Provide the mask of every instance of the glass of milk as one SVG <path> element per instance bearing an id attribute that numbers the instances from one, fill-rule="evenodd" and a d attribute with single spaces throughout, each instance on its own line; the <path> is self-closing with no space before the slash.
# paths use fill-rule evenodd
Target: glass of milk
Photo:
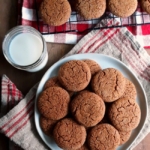
<path id="1" fill-rule="evenodd" d="M 9 32 L 5 37 L 3 41 L 2 47 L 3 49 L 3 53 L 8 62 L 13 66 L 18 69 L 23 70 L 30 72 L 35 72 L 40 70 L 46 66 L 48 59 L 48 55 L 46 43 L 44 39 L 40 33 L 35 29 L 29 26 L 18 26 L 13 28 L 9 31 Z"/>

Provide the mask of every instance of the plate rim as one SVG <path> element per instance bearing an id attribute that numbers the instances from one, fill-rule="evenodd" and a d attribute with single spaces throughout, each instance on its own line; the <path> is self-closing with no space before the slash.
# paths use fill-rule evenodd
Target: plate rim
<path id="1" fill-rule="evenodd" d="M 128 147 L 127 149 L 129 149 L 133 144 L 139 136 L 145 125 L 147 119 L 148 113 L 148 105 L 146 93 L 143 86 L 142 86 L 141 82 L 132 70 L 130 70 L 128 66 L 120 60 L 112 56 L 106 55 L 107 54 L 91 53 L 82 53 L 80 54 L 73 54 L 65 57 L 65 56 L 63 57 L 48 68 L 46 72 L 43 74 L 42 78 L 41 78 L 36 91 L 34 107 L 34 121 L 36 129 L 36 130 L 38 133 L 38 134 L 42 140 L 47 146 L 52 149 L 51 147 L 49 147 L 49 146 L 41 136 L 38 130 L 37 124 L 36 121 L 36 117 L 37 113 L 36 115 L 37 105 L 37 100 L 40 93 L 38 93 L 40 86 L 42 83 L 42 81 L 44 77 L 48 73 L 50 69 L 55 68 L 55 65 L 56 67 L 58 63 L 62 63 L 64 60 L 65 59 L 69 59 L 71 57 L 73 57 L 81 55 L 88 55 L 90 54 L 92 58 L 92 54 L 93 56 L 96 55 L 102 57 L 108 57 L 106 58 L 111 59 L 118 62 L 119 63 L 120 63 L 131 73 L 138 82 L 138 83 L 140 86 L 140 87 L 142 90 L 145 100 L 146 105 L 145 109 L 146 108 L 145 112 L 146 114 L 143 125 L 140 130 L 136 137 L 135 139 L 134 137 L 134 139 Z M 74 60 L 82 60 L 77 58 L 75 59 Z M 71 59 L 72 60 L 74 59 Z"/>

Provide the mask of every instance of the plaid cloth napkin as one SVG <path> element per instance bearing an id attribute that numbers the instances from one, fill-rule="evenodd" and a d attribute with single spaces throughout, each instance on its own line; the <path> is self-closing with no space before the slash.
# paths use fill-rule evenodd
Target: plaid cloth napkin
<path id="1" fill-rule="evenodd" d="M 148 104 L 148 109 L 150 110 L 150 56 L 147 53 L 136 40 L 134 36 L 125 28 L 118 28 L 109 30 L 111 29 L 96 30 L 89 33 L 80 40 L 76 45 L 65 57 L 70 55 L 82 53 L 99 53 L 108 55 L 116 58 L 120 60 L 128 66 L 134 73 L 137 76 L 144 88 L 147 96 Z M 37 86 L 36 84 L 23 99 L 21 93 L 16 88 L 14 84 L 12 84 L 10 80 L 4 75 L 2 79 L 2 90 L 1 97 L 2 95 L 1 108 L 1 114 L 3 113 L 2 111 L 12 107 L 12 106 L 16 104 L 9 112 L 5 111 L 4 116 L 0 118 L 0 132 L 4 134 L 11 140 L 24 149 L 31 150 L 44 150 L 48 149 L 41 139 L 37 133 L 34 123 L 33 112 L 34 114 L 34 100 L 36 92 Z M 132 146 L 131 149 L 137 145 L 150 131 L 150 112 L 148 110 L 148 117 L 145 124 L 144 128 L 139 136 Z M 21 101 L 18 103 L 19 98 Z M 17 98 L 15 101 L 15 97 Z"/>
<path id="2" fill-rule="evenodd" d="M 40 30 L 40 32 L 44 34 L 48 32 L 54 32 L 55 30 L 60 31 L 63 29 L 66 30 L 70 30 L 70 28 L 73 30 L 83 31 L 83 30 L 87 29 L 95 24 L 96 24 L 100 21 L 98 20 L 93 20 L 96 22 L 91 21 L 81 22 L 76 22 L 78 17 L 78 21 L 80 17 L 81 18 L 79 15 L 71 15 L 70 19 L 71 23 L 67 23 L 64 25 L 54 28 L 55 27 L 45 25 L 41 19 L 39 14 L 37 11 L 39 8 L 40 4 L 42 0 L 18 0 L 18 24 L 24 25 L 28 25 Z M 60 43 L 75 44 L 86 34 L 88 33 L 86 32 L 82 32 L 84 33 L 78 32 L 80 33 L 72 32 L 74 33 L 56 34 L 52 34 L 44 35 L 45 40 L 48 42 Z M 150 48 L 150 25 L 145 25 L 141 26 L 137 26 L 127 27 L 129 31 L 131 31 L 135 36 L 135 37 L 141 45 L 142 46 L 145 48 Z M 149 15 L 141 10 L 139 6 L 137 9 L 137 10 L 132 17 L 128 18 L 125 18 L 121 20 L 118 18 L 116 19 L 119 23 L 124 25 L 126 24 L 133 23 L 137 24 L 148 23 L 150 22 L 150 15 Z M 73 12 L 72 14 L 76 13 L 77 12 Z M 39 18 L 37 21 L 37 17 Z"/>

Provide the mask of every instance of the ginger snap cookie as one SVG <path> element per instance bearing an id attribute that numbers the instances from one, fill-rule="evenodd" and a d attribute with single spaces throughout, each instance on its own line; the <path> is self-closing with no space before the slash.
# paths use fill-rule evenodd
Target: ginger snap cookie
<path id="1" fill-rule="evenodd" d="M 78 60 L 72 60 L 67 62 L 61 66 L 58 73 L 58 77 L 60 82 L 65 88 L 66 89 L 70 91 L 74 91 L 75 92 L 80 91 L 87 87 L 87 86 L 89 83 L 91 78 L 91 74 L 90 69 L 86 63 L 82 61 Z"/>
<path id="2" fill-rule="evenodd" d="M 137 103 L 136 103 L 134 99 L 131 99 L 127 97 L 123 98 L 121 98 L 113 103 L 111 107 L 110 108 L 109 113 L 109 117 L 114 127 L 120 131 L 126 131 L 124 132 L 130 131 L 136 128 L 138 125 L 140 121 L 141 116 L 141 112 L 140 108 Z"/>
<path id="3" fill-rule="evenodd" d="M 52 136 L 53 130 L 54 127 L 57 122 L 56 120 L 48 119 L 42 116 L 40 118 L 40 125 L 42 129 L 42 131 L 46 134 L 50 136 Z"/>
<path id="4" fill-rule="evenodd" d="M 107 5 L 108 5 L 108 9 L 109 9 L 111 13 L 119 17 L 128 17 L 132 15 L 135 11 L 137 7 L 138 3 L 138 1 L 136 0 L 108 0 Z"/>
<path id="5" fill-rule="evenodd" d="M 86 144 L 83 145 L 83 146 L 76 150 L 90 150 Z"/>
<path id="6" fill-rule="evenodd" d="M 143 10 L 149 14 L 150 14 L 150 1 L 148 0 L 141 0 L 139 1 Z"/>
<path id="7" fill-rule="evenodd" d="M 67 91 L 59 87 L 51 87 L 47 89 L 42 92 L 38 99 L 37 106 L 38 108 L 40 113 L 46 118 L 54 120 L 58 120 L 64 117 L 68 114 L 68 108 L 70 100 L 70 97 Z"/>
<path id="8" fill-rule="evenodd" d="M 137 95 L 136 89 L 134 85 L 131 81 L 126 78 L 125 77 L 125 82 L 126 82 L 125 86 L 125 90 L 123 96 L 122 94 L 121 98 L 128 97 L 132 99 L 136 99 L 136 95 Z"/>
<path id="9" fill-rule="evenodd" d="M 99 71 L 102 70 L 99 64 L 93 60 L 87 59 L 86 60 L 82 60 L 89 66 L 91 73 L 91 75 L 93 75 Z"/>
<path id="10" fill-rule="evenodd" d="M 40 7 L 40 13 L 43 20 L 43 21 L 49 25 L 54 26 L 58 26 L 63 24 L 66 23 L 69 18 L 71 14 L 71 8 L 69 2 L 66 0 L 43 0 Z"/>
<path id="11" fill-rule="evenodd" d="M 75 0 L 77 1 L 76 5 L 76 9 L 77 11 L 83 18 L 88 19 L 93 19 L 101 17 L 104 13 L 106 8 L 106 0 Z"/>
<path id="12" fill-rule="evenodd" d="M 61 85 L 59 81 L 57 76 L 51 78 L 45 83 L 44 88 L 45 89 L 46 89 L 50 87 L 61 87 Z"/>
<path id="13" fill-rule="evenodd" d="M 99 96 L 92 92 L 85 91 L 81 91 L 71 102 L 71 111 L 73 115 L 78 122 L 86 127 L 91 127 L 96 125 L 103 119 L 105 112 L 105 105 L 103 101 Z"/>
<path id="14" fill-rule="evenodd" d="M 55 141 L 58 145 L 60 147 L 63 149 L 65 149 L 69 150 L 74 149 L 72 150 L 80 148 L 84 143 L 86 139 L 86 132 L 85 127 L 76 123 L 76 122 L 69 118 L 64 118 L 66 119 L 63 119 L 57 123 L 55 127 L 53 132 L 53 136 L 55 140 Z"/>
<path id="15" fill-rule="evenodd" d="M 121 145 L 127 142 L 129 139 L 131 135 L 131 133 L 132 131 L 125 132 L 123 131 L 118 131 L 120 136 L 120 145 Z"/>
<path id="16" fill-rule="evenodd" d="M 100 96 L 105 102 L 112 102 L 116 100 L 122 96 L 125 90 L 125 81 L 124 77 L 121 72 L 113 68 L 109 68 L 102 70 L 95 74 L 96 75 L 92 78 L 91 85 L 91 86 L 94 92 Z"/>
<path id="17" fill-rule="evenodd" d="M 98 125 L 91 129 L 91 130 L 88 135 L 88 144 L 91 149 L 92 150 L 115 150 L 120 143 L 120 136 L 118 132 L 112 125 L 108 124 L 100 124 Z"/>

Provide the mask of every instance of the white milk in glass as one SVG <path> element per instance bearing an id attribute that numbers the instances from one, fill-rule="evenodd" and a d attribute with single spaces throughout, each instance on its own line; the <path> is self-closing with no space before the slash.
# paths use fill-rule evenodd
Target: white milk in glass
<path id="1" fill-rule="evenodd" d="M 23 34 L 18 34 L 18 35 L 14 37 L 10 44 L 9 48 L 9 52 L 11 57 L 15 64 L 22 66 L 27 66 L 32 64 L 36 62 L 40 57 L 42 53 L 43 48 L 43 44 L 41 39 L 38 37 L 30 33 L 21 33 Z"/>

